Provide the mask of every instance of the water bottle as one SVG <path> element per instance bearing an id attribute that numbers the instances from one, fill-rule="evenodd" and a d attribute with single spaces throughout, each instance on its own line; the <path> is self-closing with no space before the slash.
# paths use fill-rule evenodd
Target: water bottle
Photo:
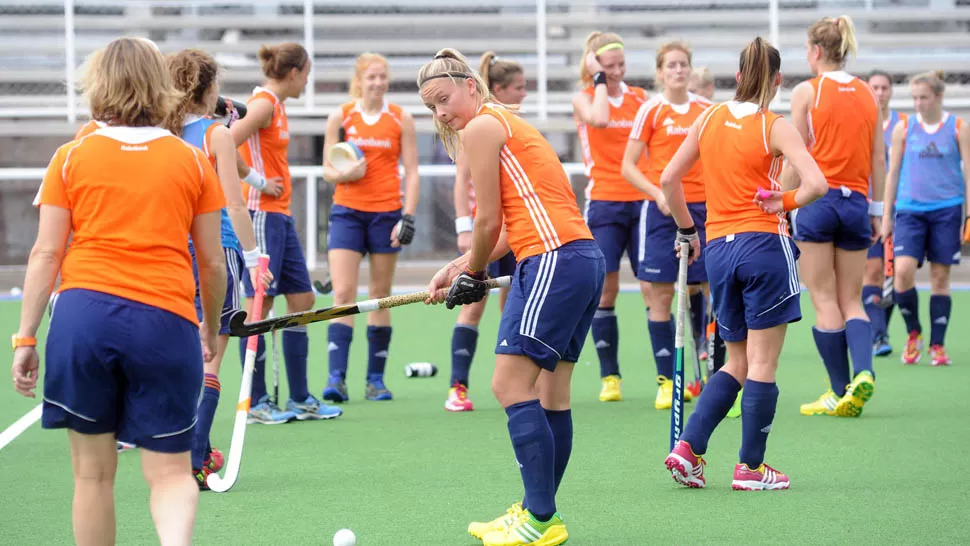
<path id="1" fill-rule="evenodd" d="M 431 377 L 436 375 L 438 371 L 436 366 L 433 364 L 425 362 L 419 362 L 417 363 L 412 363 L 406 366 L 405 373 L 407 377 Z"/>

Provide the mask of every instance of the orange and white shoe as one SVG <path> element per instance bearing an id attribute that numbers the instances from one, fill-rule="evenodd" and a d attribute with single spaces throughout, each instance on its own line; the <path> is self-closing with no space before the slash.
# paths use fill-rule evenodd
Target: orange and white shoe
<path id="1" fill-rule="evenodd" d="M 448 397 L 445 404 L 445 409 L 452 412 L 461 412 L 472 411 L 474 408 L 472 401 L 468 398 L 467 387 L 459 383 L 455 383 L 449 390 Z"/>
<path id="2" fill-rule="evenodd" d="M 931 345 L 928 351 L 931 359 L 931 366 L 947 366 L 951 364 L 951 359 L 947 354 L 943 346 L 938 344 L 936 345 Z"/>
<path id="3" fill-rule="evenodd" d="M 690 444 L 684 441 L 678 441 L 675 445 L 674 449 L 668 456 L 665 461 L 665 466 L 671 473 L 674 480 L 687 487 L 694 488 L 702 488 L 706 487 L 706 480 L 704 476 L 704 467 L 706 463 L 702 457 L 694 454 Z"/>
<path id="4" fill-rule="evenodd" d="M 911 365 L 917 364 L 920 360 L 923 347 L 923 341 L 920 333 L 915 331 L 910 332 L 901 358 L 904 364 Z"/>
<path id="5" fill-rule="evenodd" d="M 746 464 L 740 463 L 735 467 L 732 489 L 737 490 L 755 491 L 768 490 L 777 490 L 788 489 L 790 485 L 788 476 L 763 463 L 755 469 L 750 469 Z"/>

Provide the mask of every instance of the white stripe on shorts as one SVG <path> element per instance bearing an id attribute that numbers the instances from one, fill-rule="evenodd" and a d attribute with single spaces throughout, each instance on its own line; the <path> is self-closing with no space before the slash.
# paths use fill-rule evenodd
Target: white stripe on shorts
<path id="1" fill-rule="evenodd" d="M 529 296 L 525 304 L 519 334 L 525 336 L 535 338 L 537 326 L 543 305 L 554 277 L 555 269 L 558 259 L 558 251 L 552 251 L 541 255 L 537 276 Z"/>

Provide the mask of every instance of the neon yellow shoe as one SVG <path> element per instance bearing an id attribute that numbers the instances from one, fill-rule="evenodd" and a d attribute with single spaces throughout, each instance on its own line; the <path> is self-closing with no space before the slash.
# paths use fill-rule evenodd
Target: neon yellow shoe
<path id="1" fill-rule="evenodd" d="M 800 413 L 807 416 L 822 415 L 835 415 L 835 408 L 839 401 L 839 396 L 838 398 L 830 388 L 814 402 L 803 404 L 800 407 Z"/>
<path id="2" fill-rule="evenodd" d="M 726 415 L 726 417 L 731 418 L 737 418 L 741 416 L 741 403 L 743 392 L 743 388 L 738 394 L 731 408 Z"/>
<path id="3" fill-rule="evenodd" d="M 528 510 L 524 510 L 522 515 L 508 529 L 493 531 L 483 537 L 483 546 L 557 546 L 566 542 L 569 536 L 560 515 L 555 513 L 548 522 L 538 522 Z"/>
<path id="4" fill-rule="evenodd" d="M 871 399 L 874 392 L 874 379 L 870 371 L 865 370 L 857 374 L 847 389 L 845 394 L 838 402 L 835 408 L 834 412 L 836 416 L 845 417 L 859 417 L 862 413 L 864 404 Z"/>
<path id="5" fill-rule="evenodd" d="M 481 540 L 487 533 L 498 531 L 503 531 L 507 529 L 515 522 L 522 517 L 525 512 L 520 501 L 510 507 L 503 515 L 489 522 L 473 522 L 469 524 L 467 530 L 469 534 Z"/>
<path id="6" fill-rule="evenodd" d="M 673 381 L 663 376 L 657 376 L 658 389 L 654 407 L 658 410 L 670 409 L 672 405 L 673 389 Z M 685 384 L 684 393 L 684 402 L 692 402 L 693 396 Z"/>
<path id="7" fill-rule="evenodd" d="M 609 375 L 602 378 L 602 389 L 599 396 L 599 400 L 603 402 L 616 401 L 622 401 L 622 396 L 621 387 L 622 379 L 617 375 Z"/>

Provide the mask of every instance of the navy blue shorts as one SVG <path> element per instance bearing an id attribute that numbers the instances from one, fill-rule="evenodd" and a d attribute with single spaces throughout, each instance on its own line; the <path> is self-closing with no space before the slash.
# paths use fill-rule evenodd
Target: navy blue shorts
<path id="1" fill-rule="evenodd" d="M 391 247 L 391 236 L 393 229 L 402 216 L 402 209 L 389 212 L 365 212 L 334 204 L 330 216 L 328 234 L 328 249 L 345 249 L 354 251 L 363 255 L 368 253 L 377 254 L 397 253 L 401 251 L 401 247 Z"/>
<path id="2" fill-rule="evenodd" d="M 165 310 L 104 293 L 80 289 L 70 289 L 59 294 L 46 339 L 42 424 L 45 429 L 66 428 L 85 434 L 115 433 L 118 439 L 155 451 L 170 453 L 186 452 L 192 448 L 192 434 L 203 387 L 203 363 L 199 328 L 190 321 Z"/>
<path id="3" fill-rule="evenodd" d="M 582 350 L 599 301 L 606 273 L 605 259 L 597 243 L 591 240 L 581 240 L 568 243 L 555 250 L 524 259 L 517 266 L 508 299 L 500 321 L 496 354 L 525 355 L 543 369 L 553 371 L 559 361 L 576 362 Z"/>
<path id="4" fill-rule="evenodd" d="M 509 276 L 514 274 L 517 265 L 514 253 L 510 251 L 503 257 L 488 264 L 487 269 L 487 275 L 491 278 L 496 278 L 504 276 Z"/>
<path id="5" fill-rule="evenodd" d="M 642 223 L 641 213 L 643 201 L 634 201 L 628 202 L 592 200 L 587 202 L 585 217 L 588 226 L 603 254 L 606 262 L 606 271 L 610 273 L 618 271 L 623 254 L 626 253 L 633 272 L 637 272 L 639 268 L 639 256 L 638 251 L 644 227 Z"/>
<path id="6" fill-rule="evenodd" d="M 797 241 L 815 243 L 832 243 L 837 248 L 849 251 L 867 250 L 872 245 L 871 236 L 871 228 L 868 199 L 863 194 L 845 189 L 830 189 L 823 197 L 808 205 L 795 210 L 791 213 L 792 223 L 792 237 Z"/>
<path id="7" fill-rule="evenodd" d="M 664 216 L 654 201 L 645 201 L 643 205 L 644 211 L 641 217 L 646 229 L 646 236 L 642 239 L 640 253 L 640 268 L 637 273 L 638 280 L 654 283 L 674 283 L 677 279 L 679 264 L 675 247 L 677 226 L 672 216 Z M 706 205 L 702 203 L 689 203 L 688 207 L 700 238 L 701 246 L 706 245 Z M 700 258 L 689 266 L 687 283 L 698 284 L 707 282 L 708 276 L 705 266 L 706 257 L 703 251 Z"/>
<path id="8" fill-rule="evenodd" d="M 257 243 L 260 249 L 269 256 L 269 270 L 273 276 L 273 282 L 266 291 L 266 296 L 275 296 L 281 294 L 295 294 L 312 292 L 305 256 L 296 229 L 294 219 L 287 214 L 259 211 L 250 211 L 253 221 Z M 252 298 L 255 292 L 248 274 L 243 274 L 242 280 L 247 298 Z"/>
<path id="9" fill-rule="evenodd" d="M 242 255 L 238 250 L 228 247 L 223 247 L 226 261 L 227 277 L 227 287 L 221 314 L 221 321 L 219 335 L 228 335 L 230 331 L 229 326 L 230 319 L 233 314 L 241 309 L 239 284 L 242 275 L 249 276 Z M 199 322 L 203 321 L 203 315 L 200 297 L 198 267 L 194 247 L 190 241 L 189 250 L 192 260 L 193 273 L 195 280 L 195 306 Z"/>
<path id="10" fill-rule="evenodd" d="M 799 295 L 800 286 L 796 262 L 800 252 L 788 236 L 766 233 L 743 233 L 719 238 L 711 242 L 704 250 L 707 255 L 707 267 L 719 331 L 724 341 L 737 342 L 746 340 L 748 330 L 761 330 L 801 320 Z"/>
<path id="11" fill-rule="evenodd" d="M 963 218 L 963 205 L 956 205 L 942 209 L 924 212 L 910 211 L 897 211 L 895 220 L 893 240 L 894 255 L 899 256 L 907 256 L 917 259 L 920 267 L 926 258 L 932 263 L 947 265 L 959 264 L 961 256 Z"/>
<path id="12" fill-rule="evenodd" d="M 884 246 L 884 242 L 880 239 L 875 243 L 870 246 L 867 255 L 867 259 L 878 259 L 882 260 L 885 255 Z"/>

